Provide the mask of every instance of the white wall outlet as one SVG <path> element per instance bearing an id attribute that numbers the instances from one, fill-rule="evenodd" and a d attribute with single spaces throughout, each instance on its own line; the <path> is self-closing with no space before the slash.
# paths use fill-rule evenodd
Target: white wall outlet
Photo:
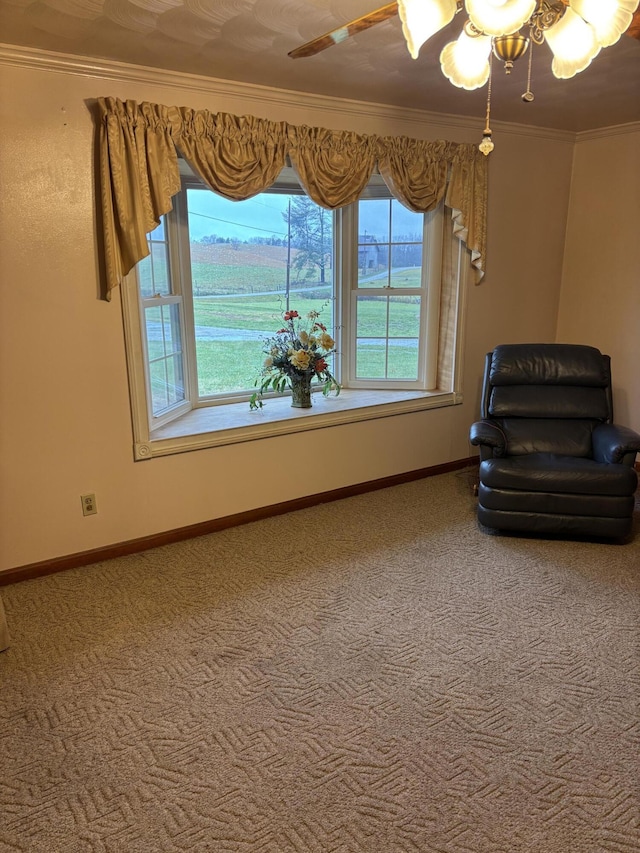
<path id="1" fill-rule="evenodd" d="M 97 514 L 97 507 L 95 494 L 87 494 L 81 496 L 83 515 L 86 516 L 90 515 Z"/>

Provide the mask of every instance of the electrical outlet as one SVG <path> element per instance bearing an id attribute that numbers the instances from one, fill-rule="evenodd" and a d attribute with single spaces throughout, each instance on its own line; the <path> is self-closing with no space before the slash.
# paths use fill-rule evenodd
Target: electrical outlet
<path id="1" fill-rule="evenodd" d="M 97 514 L 97 507 L 95 494 L 89 494 L 85 495 L 82 495 L 81 498 L 83 514 L 85 516 Z"/>

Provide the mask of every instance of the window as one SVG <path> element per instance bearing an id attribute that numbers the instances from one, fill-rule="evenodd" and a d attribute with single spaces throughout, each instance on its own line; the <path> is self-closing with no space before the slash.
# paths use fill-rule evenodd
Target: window
<path id="1" fill-rule="evenodd" d="M 358 206 L 358 265 L 357 286 L 354 290 L 355 333 L 353 337 L 354 361 L 353 380 L 417 380 L 422 360 L 419 356 L 426 277 L 422 263 L 424 232 L 424 217 L 411 212 L 394 199 L 361 200 Z"/>
<path id="2" fill-rule="evenodd" d="M 174 253 L 170 247 L 167 223 L 163 220 L 160 225 L 149 237 L 150 254 L 138 264 L 137 275 L 143 331 L 148 392 L 148 410 L 151 419 L 161 418 L 165 413 L 172 412 L 174 416 L 189 409 L 188 385 L 185 380 L 184 323 L 183 297 L 176 284 L 181 278 L 172 268 Z"/>
<path id="3" fill-rule="evenodd" d="M 390 196 L 382 180 L 371 181 L 363 198 L 342 214 L 346 229 L 352 235 L 346 255 L 350 258 L 350 267 L 345 272 L 343 289 L 348 296 L 345 314 L 349 319 L 348 334 L 349 350 L 344 366 L 347 385 L 354 388 L 384 388 L 432 390 L 436 388 L 436 373 L 443 228 L 443 213 L 441 209 L 425 215 L 412 212 Z"/>
<path id="4" fill-rule="evenodd" d="M 138 459 L 154 455 L 169 435 L 166 424 L 181 423 L 186 413 L 207 409 L 210 432 L 226 432 L 225 440 L 239 440 L 228 434 L 239 403 L 246 409 L 263 361 L 261 339 L 274 333 L 283 311 L 294 308 L 302 314 L 317 309 L 337 344 L 332 371 L 343 387 L 340 410 L 344 411 L 346 390 L 355 409 L 402 399 L 434 398 L 429 403 L 456 402 L 453 387 L 437 388 L 443 254 L 446 246 L 443 209 L 424 215 L 411 212 L 391 196 L 379 175 L 373 178 L 359 202 L 337 211 L 324 210 L 303 194 L 290 167 L 270 190 L 244 202 L 231 202 L 211 192 L 191 174 L 183 175 L 182 191 L 174 198 L 174 208 L 148 237 L 150 253 L 130 275 L 124 293 L 125 326 Z M 451 239 L 458 256 L 448 276 L 459 281 L 461 244 Z M 182 435 L 181 425 L 170 430 L 170 435 Z"/>

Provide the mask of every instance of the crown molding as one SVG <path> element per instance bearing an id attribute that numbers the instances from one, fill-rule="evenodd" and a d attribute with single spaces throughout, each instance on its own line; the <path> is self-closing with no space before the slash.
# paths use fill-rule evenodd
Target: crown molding
<path id="1" fill-rule="evenodd" d="M 385 104 L 346 99 L 217 78 L 109 60 L 0 43 L 0 65 L 5 65 L 43 71 L 63 73 L 92 78 L 161 86 L 213 95 L 219 94 L 239 100 L 256 101 L 303 108 L 308 111 L 319 111 L 386 119 L 394 119 L 416 124 L 478 131 L 480 120 L 476 117 L 465 117 Z M 576 134 L 572 132 L 505 122 L 493 121 L 493 129 L 501 133 L 572 143 L 576 141 Z"/>
<path id="2" fill-rule="evenodd" d="M 632 122 L 624 124 L 617 125 L 580 132 L 576 134 L 576 142 L 580 142 L 636 133 L 640 133 L 640 122 Z"/>

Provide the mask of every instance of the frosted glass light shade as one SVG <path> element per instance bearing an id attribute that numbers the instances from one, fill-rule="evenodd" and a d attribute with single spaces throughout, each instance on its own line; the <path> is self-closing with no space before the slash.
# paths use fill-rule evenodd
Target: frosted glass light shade
<path id="1" fill-rule="evenodd" d="M 545 38 L 554 55 L 552 63 L 552 72 L 557 78 L 568 79 L 585 69 L 600 50 L 600 45 L 597 39 L 595 29 L 571 9 L 567 8 L 562 18 L 552 27 L 545 32 Z"/>
<path id="2" fill-rule="evenodd" d="M 607 47 L 617 42 L 623 32 L 627 30 L 631 22 L 635 10 L 638 6 L 639 0 L 572 0 L 571 5 L 575 12 L 591 25 L 595 31 L 598 42 L 602 47 Z"/>
<path id="3" fill-rule="evenodd" d="M 429 38 L 449 23 L 455 15 L 457 6 L 456 0 L 398 0 L 398 9 L 400 18 L 402 22 L 402 28 L 409 52 L 413 59 L 417 59 L 420 48 Z"/>
<path id="4" fill-rule="evenodd" d="M 448 43 L 443 49 L 440 55 L 440 62 L 443 73 L 454 86 L 470 90 L 482 87 L 487 82 L 490 73 L 489 56 L 491 48 L 491 37 L 487 36 L 470 37 L 463 30 L 456 41 Z"/>
<path id="5" fill-rule="evenodd" d="M 536 6 L 536 0 L 466 0 L 466 9 L 470 19 L 476 28 L 488 35 L 507 35 L 518 31 L 529 19 L 535 10 Z"/>

